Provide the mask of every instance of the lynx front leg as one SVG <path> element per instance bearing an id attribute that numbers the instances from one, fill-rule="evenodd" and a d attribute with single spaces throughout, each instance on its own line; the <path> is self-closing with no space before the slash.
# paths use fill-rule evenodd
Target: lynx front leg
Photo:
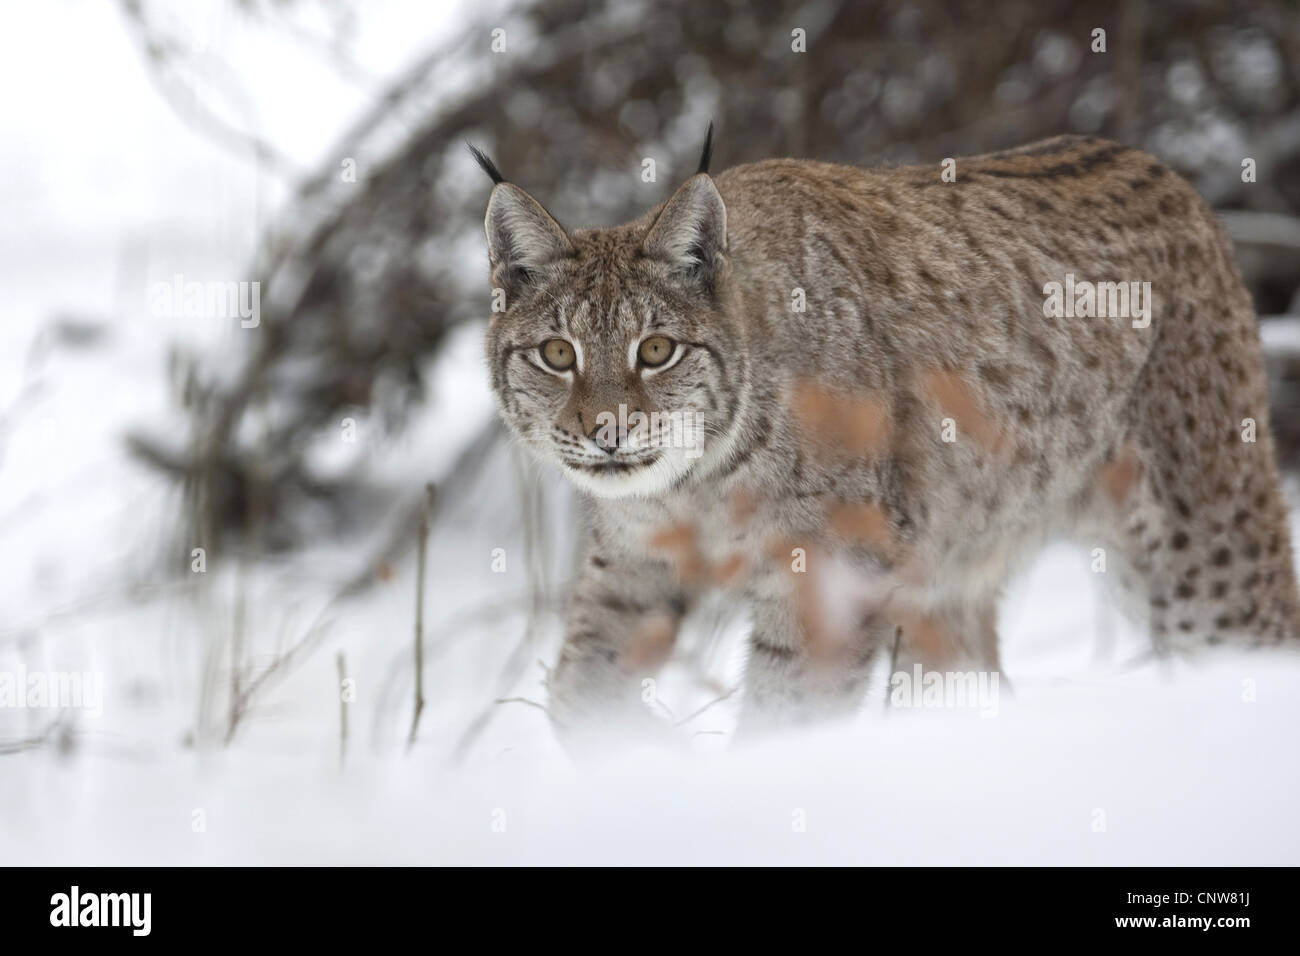
<path id="1" fill-rule="evenodd" d="M 962 671 L 1000 672 L 999 644 L 996 626 L 996 599 L 990 598 L 954 602 L 940 608 L 924 611 L 898 608 L 893 617 L 898 627 L 892 671 L 911 674 L 915 665 L 920 664 L 924 670 L 945 672 Z"/>
<path id="2" fill-rule="evenodd" d="M 871 616 L 838 640 L 816 629 L 794 601 L 756 600 L 738 735 L 742 737 L 816 721 L 852 715 L 863 699 L 873 660 L 885 643 L 889 624 L 882 616 Z"/>
<path id="3" fill-rule="evenodd" d="M 564 645 L 550 681 L 550 716 L 560 738 L 570 750 L 613 745 L 637 735 L 668 740 L 670 728 L 651 713 L 643 698 L 645 680 L 652 677 L 671 652 L 686 602 L 665 562 L 618 560 L 597 550 L 589 555 L 574 592 Z"/>

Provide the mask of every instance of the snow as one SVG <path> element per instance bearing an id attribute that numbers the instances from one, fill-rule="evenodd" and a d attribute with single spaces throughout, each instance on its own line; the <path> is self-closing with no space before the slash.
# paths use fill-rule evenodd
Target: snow
<path id="1" fill-rule="evenodd" d="M 366 557 L 365 537 L 322 537 L 301 554 L 239 566 L 215 561 L 197 582 L 179 528 L 179 490 L 126 458 L 121 438 L 133 426 L 179 420 L 165 369 L 172 344 L 221 356 L 250 330 L 150 315 L 146 287 L 179 271 L 199 279 L 238 275 L 251 256 L 258 218 L 286 194 L 193 135 L 152 92 L 111 6 L 53 2 L 16 9 L 0 58 L 6 89 L 44 89 L 41 97 L 9 102 L 2 144 L 14 174 L 0 181 L 5 321 L 0 326 L 0 670 L 92 671 L 105 677 L 103 715 L 62 711 L 66 728 L 37 747 L 0 755 L 0 859 L 9 864 L 465 863 L 1295 864 L 1300 857 L 1295 727 L 1300 725 L 1300 661 L 1287 654 L 1221 652 L 1186 664 L 1147 660 L 1144 640 L 1117 616 L 1081 552 L 1053 546 L 1015 584 L 1001 612 L 1007 674 L 993 717 L 969 709 L 887 710 L 880 678 L 855 721 L 731 747 L 736 696 L 682 723 L 677 752 L 632 748 L 600 766 L 576 767 L 556 744 L 541 710 L 495 698 L 544 699 L 541 664 L 554 660 L 560 625 L 549 605 L 527 628 L 531 581 L 560 594 L 573 549 L 573 499 L 550 475 L 542 477 L 543 561 L 529 570 L 518 481 L 535 468 L 508 451 L 496 452 L 470 494 L 434 526 L 426 582 L 426 710 L 409 751 L 415 561 L 408 553 L 371 592 L 339 603 L 331 597 Z M 357 445 L 321 447 L 321 456 L 397 497 L 419 491 L 492 414 L 477 328 L 463 329 L 439 362 L 428 407 L 396 440 L 379 439 L 361 419 Z M 720 697 L 740 678 L 744 626 L 731 609 L 714 603 L 695 615 L 658 697 L 678 721 Z M 323 150 L 364 100 L 308 96 L 314 80 L 305 64 L 294 82 L 276 68 L 261 108 L 306 166 Z M 257 670 L 312 633 L 306 652 L 258 694 L 229 744 L 225 742 L 229 645 L 242 607 L 244 646 Z M 408 6 L 395 2 L 358 44 L 359 56 L 380 75 L 398 68 L 428 34 L 394 27 Z M 49 713 L 0 707 L 0 746 L 43 733 Z M 79 24 L 58 63 L 46 63 L 28 37 L 53 31 L 74 11 Z M 54 315 L 100 329 L 93 342 L 59 333 Z M 91 84 L 60 74 L 66 64 L 95 62 L 99 73 Z M 341 705 L 338 654 L 357 698 Z M 347 708 L 347 751 L 340 757 L 340 709 Z M 506 571 L 492 571 L 493 549 L 505 549 Z M 482 714 L 492 717 L 480 735 L 466 735 Z"/>
<path id="2" fill-rule="evenodd" d="M 1269 321 L 1261 324 L 1260 330 L 1262 346 L 1271 354 L 1290 356 L 1300 354 L 1300 317 L 1290 316 L 1272 317 Z"/>
<path id="3" fill-rule="evenodd" d="M 7 758 L 5 859 L 15 863 L 255 863 L 928 864 L 1287 865 L 1296 861 L 1296 831 L 1291 812 L 1299 784 L 1290 733 L 1300 712 L 1294 692 L 1300 671 L 1295 662 L 1262 656 L 1223 660 L 1177 675 L 1097 673 L 1022 683 L 995 720 L 954 712 L 879 715 L 851 726 L 777 739 L 727 753 L 632 753 L 595 771 L 573 769 L 548 743 L 541 719 L 503 735 L 514 747 L 452 772 L 421 751 L 366 756 L 338 770 L 330 727 L 266 725 L 229 750 L 195 756 L 154 735 L 60 760 L 38 752 Z M 1258 680 L 1256 703 L 1242 702 L 1242 680 Z M 191 832 L 193 810 L 205 812 L 205 832 Z"/>

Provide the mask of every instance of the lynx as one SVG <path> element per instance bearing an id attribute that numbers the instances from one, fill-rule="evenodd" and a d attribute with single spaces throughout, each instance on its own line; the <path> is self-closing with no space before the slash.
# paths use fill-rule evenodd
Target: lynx
<path id="1" fill-rule="evenodd" d="M 619 228 L 569 231 L 475 150 L 494 183 L 485 219 L 492 285 L 505 296 L 487 331 L 486 354 L 502 416 L 520 442 L 569 476 L 588 501 L 587 554 L 575 587 L 564 646 L 550 680 L 552 722 L 566 738 L 651 719 L 641 700 L 642 681 L 670 654 L 681 617 L 705 589 L 722 588 L 749 603 L 753 619 L 740 715 L 740 734 L 853 711 L 882 653 L 899 669 L 999 671 L 996 604 L 1009 578 L 1052 538 L 1073 538 L 1091 551 L 1160 654 L 1214 645 L 1295 643 L 1300 634 L 1300 604 L 1272 440 L 1255 315 L 1221 228 L 1193 187 L 1149 154 L 1112 142 L 1072 135 L 943 165 L 875 170 L 784 158 L 708 173 L 712 128 L 699 169 L 664 204 Z"/>

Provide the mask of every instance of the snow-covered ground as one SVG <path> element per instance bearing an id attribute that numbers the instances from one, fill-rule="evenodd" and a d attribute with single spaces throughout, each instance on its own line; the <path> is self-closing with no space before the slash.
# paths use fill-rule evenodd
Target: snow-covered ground
<path id="1" fill-rule="evenodd" d="M 408 751 L 415 560 L 409 555 L 363 597 L 331 605 L 333 590 L 358 567 L 364 541 L 323 539 L 306 553 L 240 568 L 212 564 L 197 585 L 179 532 L 179 491 L 127 458 L 121 441 L 128 428 L 177 416 L 165 366 L 171 344 L 220 356 L 247 330 L 151 315 L 146 288 L 176 272 L 204 279 L 240 275 L 266 213 L 284 200 L 284 190 L 194 136 L 154 94 L 112 6 L 53 2 L 10 13 L 32 20 L 0 38 L 0 82 L 41 96 L 8 100 L 0 143 L 10 174 L 0 180 L 4 320 L 0 330 L 0 671 L 89 672 L 103 677 L 102 713 L 0 708 L 0 859 L 8 863 L 891 863 L 1294 864 L 1300 861 L 1299 660 L 1287 655 L 1222 653 L 1190 665 L 1145 662 L 1142 639 L 1113 614 L 1082 553 L 1054 547 L 1017 583 L 1002 611 L 1006 667 L 1015 687 L 980 709 L 887 710 L 880 680 L 854 723 L 730 748 L 735 696 L 695 714 L 737 682 L 744 626 L 717 605 L 699 612 L 658 693 L 665 714 L 680 722 L 682 752 L 632 750 L 596 768 L 576 769 L 554 742 L 544 715 L 524 701 L 543 701 L 541 664 L 554 658 L 558 622 L 544 609 L 531 632 L 518 476 L 530 469 L 503 450 L 491 458 L 482 484 L 434 527 L 426 583 L 426 706 L 416 743 Z M 420 418 L 396 441 L 372 439 L 363 420 L 355 449 L 371 482 L 405 495 L 438 472 L 491 412 L 476 329 L 463 329 L 439 364 L 435 392 Z M 263 87 L 266 124 L 297 123 L 280 141 L 308 165 L 365 98 L 279 65 Z M 260 689 L 228 744 L 222 694 L 233 633 L 259 671 L 306 637 L 305 650 Z M 381 76 L 424 39 L 395 13 L 368 26 L 359 54 Z M 555 482 L 545 482 L 550 560 L 533 576 L 553 592 L 566 577 L 570 503 Z M 50 34 L 71 10 L 80 22 L 55 63 L 25 37 Z M 505 552 L 506 570 L 493 571 L 495 548 Z M 353 701 L 340 701 L 340 667 Z"/>

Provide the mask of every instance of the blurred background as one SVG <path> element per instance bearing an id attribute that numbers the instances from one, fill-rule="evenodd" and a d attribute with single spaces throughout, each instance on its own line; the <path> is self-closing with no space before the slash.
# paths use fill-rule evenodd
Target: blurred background
<path id="1" fill-rule="evenodd" d="M 545 668 L 555 655 L 580 516 L 569 491 L 508 446 L 488 392 L 480 342 L 489 305 L 482 218 L 490 185 L 463 146 L 472 140 L 568 225 L 612 226 L 663 200 L 693 170 L 707 123 L 717 124 L 713 169 L 783 154 L 863 165 L 932 163 L 1074 131 L 1145 147 L 1191 180 L 1223 218 L 1259 312 L 1272 380 L 1274 428 L 1289 468 L 1300 464 L 1300 6 L 1295 2 L 929 2 L 557 0 L 194 0 L 52 0 L 10 7 L 0 49 L 4 88 L 0 358 L 0 667 L 103 673 L 104 715 L 0 708 L 0 815 L 29 823 L 0 835 L 27 860 L 243 860 L 255 851 L 154 839 L 155 831 L 188 833 L 199 804 L 289 823 L 291 808 L 251 811 L 252 794 L 338 778 L 341 768 L 421 766 L 388 791 L 413 796 L 433 775 L 557 755 L 542 712 Z M 1087 563 L 1053 550 L 1015 594 L 1003 620 L 1012 672 L 1045 681 L 1113 664 L 1142 642 L 1074 577 Z M 700 751 L 725 747 L 745 625 L 732 608 L 702 609 L 664 681 L 663 708 Z M 55 825 L 125 793 L 150 795 L 120 836 L 83 846 Z M 267 859 L 357 859 L 302 835 L 264 848 Z M 348 830 L 347 847 L 386 832 L 379 818 Z M 234 287 L 255 316 L 208 295 Z M 642 180 L 643 159 L 655 159 L 656 181 Z"/>

